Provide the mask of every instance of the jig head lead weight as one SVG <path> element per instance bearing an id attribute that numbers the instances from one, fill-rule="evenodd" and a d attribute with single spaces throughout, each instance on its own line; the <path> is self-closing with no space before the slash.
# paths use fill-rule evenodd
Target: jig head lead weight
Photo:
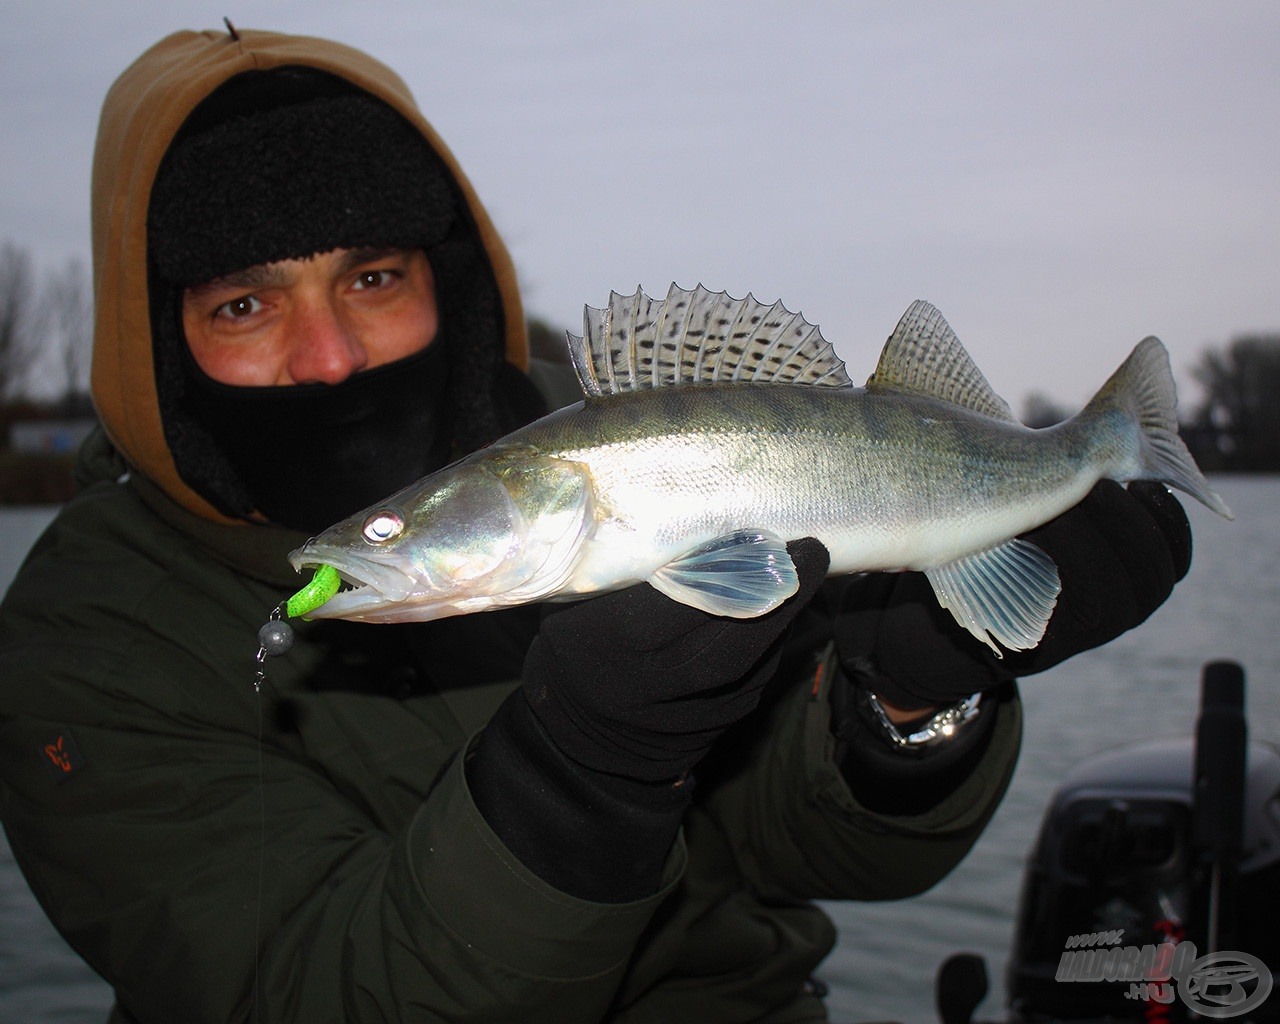
<path id="1" fill-rule="evenodd" d="M 259 630 L 257 635 L 259 646 L 255 656 L 256 668 L 254 685 L 255 693 L 259 691 L 265 679 L 265 661 L 267 657 L 282 655 L 290 649 L 294 641 L 294 634 L 292 628 L 283 619 L 285 604 L 276 606 L 270 613 L 268 621 Z"/>

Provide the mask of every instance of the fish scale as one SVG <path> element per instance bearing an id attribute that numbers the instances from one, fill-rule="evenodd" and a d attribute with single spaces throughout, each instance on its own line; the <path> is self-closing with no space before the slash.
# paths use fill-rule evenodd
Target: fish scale
<path id="1" fill-rule="evenodd" d="M 918 301 L 902 316 L 865 388 L 856 387 L 819 329 L 780 304 L 673 286 L 663 301 L 614 293 L 604 309 L 586 308 L 582 338 L 568 337 L 584 400 L 543 418 L 330 528 L 289 556 L 295 568 L 330 566 L 350 585 L 309 614 L 372 621 L 426 620 L 534 601 L 576 599 L 646 581 L 670 597 L 713 614 L 742 618 L 763 614 L 794 595 L 799 583 L 785 543 L 814 536 L 831 552 L 831 573 L 916 570 L 926 573 L 942 606 L 991 650 L 1032 648 L 1043 635 L 1061 586 L 1052 558 L 1019 536 L 1077 504 L 1099 479 L 1155 479 L 1185 491 L 1228 518 L 1231 512 L 1204 479 L 1177 434 L 1174 388 L 1166 351 L 1157 338 L 1144 339 L 1077 417 L 1051 428 L 1033 431 L 1016 421 L 934 306 Z"/>

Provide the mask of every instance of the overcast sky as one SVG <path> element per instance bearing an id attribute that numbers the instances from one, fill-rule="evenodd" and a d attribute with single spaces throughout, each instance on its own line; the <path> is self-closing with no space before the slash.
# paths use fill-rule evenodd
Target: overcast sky
<path id="1" fill-rule="evenodd" d="M 1280 3 L 1254 2 L 871 3 L 662 0 L 655 2 L 249 2 L 8 0 L 0 40 L 0 237 L 28 248 L 45 269 L 88 254 L 88 179 L 97 114 L 108 84 L 147 45 L 176 28 L 219 28 L 224 14 L 242 28 L 268 28 L 336 38 L 366 50 L 398 70 L 464 165 L 514 254 L 530 312 L 577 329 L 583 304 L 603 305 L 611 289 L 663 293 L 672 280 L 782 301 L 820 325 L 859 381 L 871 372 L 883 340 L 912 299 L 927 298 L 942 310 L 997 389 L 1018 409 L 1032 390 L 1072 405 L 1083 403 L 1143 335 L 1159 334 L 1170 348 L 1186 403 L 1197 397 L 1186 371 L 1205 347 L 1246 331 L 1280 329 Z"/>

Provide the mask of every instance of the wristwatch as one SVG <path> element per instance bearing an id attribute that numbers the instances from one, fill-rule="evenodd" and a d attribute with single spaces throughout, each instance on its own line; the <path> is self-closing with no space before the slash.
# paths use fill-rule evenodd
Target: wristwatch
<path id="1" fill-rule="evenodd" d="M 908 726 L 907 733 L 890 719 L 876 694 L 866 686 L 855 686 L 857 708 L 864 721 L 893 748 L 904 752 L 923 751 L 952 744 L 980 717 L 982 708 L 982 693 L 976 692 L 956 703 L 938 711 L 923 722 Z"/>

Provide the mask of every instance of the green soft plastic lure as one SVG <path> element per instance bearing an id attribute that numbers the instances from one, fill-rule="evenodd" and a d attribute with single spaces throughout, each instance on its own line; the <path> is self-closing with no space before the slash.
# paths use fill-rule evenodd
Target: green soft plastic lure
<path id="1" fill-rule="evenodd" d="M 330 565 L 322 564 L 316 570 L 311 580 L 300 590 L 286 601 L 285 607 L 286 615 L 291 618 L 303 616 L 324 604 L 338 591 L 341 581 L 337 570 Z"/>

